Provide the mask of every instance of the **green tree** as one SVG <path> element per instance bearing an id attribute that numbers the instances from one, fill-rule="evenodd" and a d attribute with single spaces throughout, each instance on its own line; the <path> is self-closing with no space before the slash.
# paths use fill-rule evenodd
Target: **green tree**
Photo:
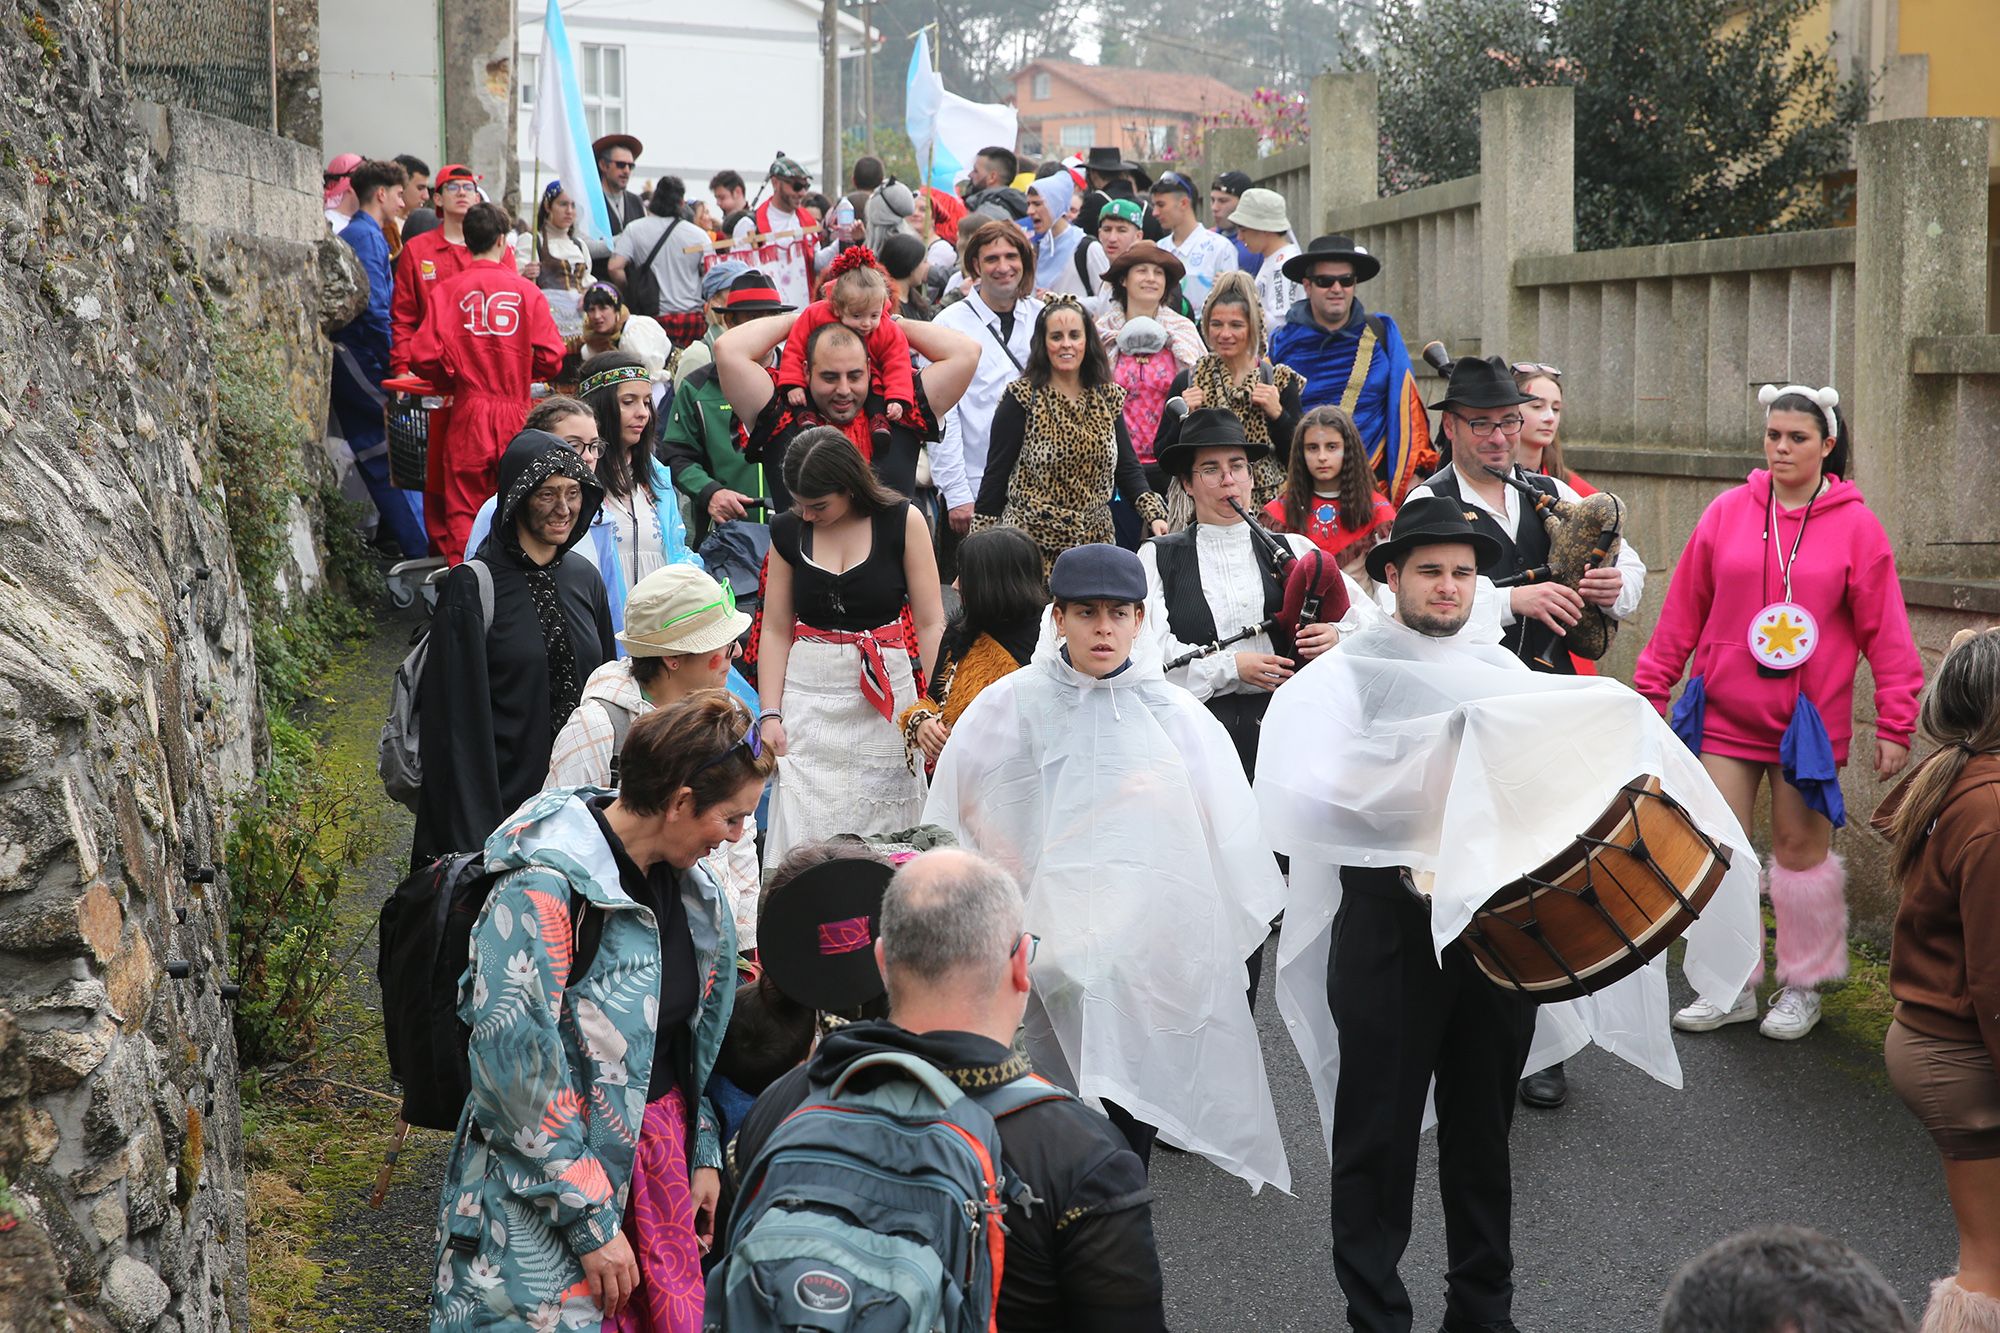
<path id="1" fill-rule="evenodd" d="M 1479 94 L 1503 86 L 1567 85 L 1575 88 L 1577 242 L 1592 249 L 1825 226 L 1844 202 L 1825 182 L 1849 165 L 1853 131 L 1866 117 L 1868 92 L 1861 76 L 1843 79 L 1827 47 L 1794 50 L 1794 29 L 1821 0 L 1531 0 L 1387 0 L 1379 19 L 1379 49 L 1349 65 L 1377 70 L 1382 83 L 1383 187 L 1390 193 L 1477 172 Z"/>

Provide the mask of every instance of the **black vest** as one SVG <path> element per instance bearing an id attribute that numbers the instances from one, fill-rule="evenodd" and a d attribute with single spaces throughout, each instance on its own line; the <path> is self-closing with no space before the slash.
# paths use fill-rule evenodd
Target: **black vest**
<path id="1" fill-rule="evenodd" d="M 1153 538 L 1169 627 L 1174 637 L 1187 645 L 1206 645 L 1220 637 L 1203 590 L 1195 532 L 1193 527 L 1181 532 Z M 1261 551 L 1254 551 L 1264 587 L 1264 617 L 1275 618 L 1283 607 L 1284 583 L 1270 568 Z M 1276 653 L 1291 658 L 1295 648 L 1289 636 L 1275 626 L 1270 633 Z M 1241 535 L 1245 542 L 1255 542 L 1246 528 Z M 1228 633 L 1243 628 L 1231 625 Z"/>
<path id="2" fill-rule="evenodd" d="M 1499 559 L 1479 569 L 1481 575 L 1498 580 L 1548 563 L 1550 541 L 1543 521 L 1523 496 L 1516 531 L 1509 533 L 1500 519 L 1481 506 L 1466 501 L 1460 488 L 1460 477 L 1456 467 L 1446 466 L 1423 483 L 1431 492 L 1459 503 L 1466 518 L 1474 527 L 1497 540 L 1502 547 Z M 1502 645 L 1508 650 L 1520 656 L 1523 635 L 1529 626 L 1541 626 L 1541 621 L 1517 620 L 1503 631 Z M 1513 476 L 1548 496 L 1560 497 L 1554 479 L 1515 467 Z M 1574 674 L 1574 667 L 1567 652 L 1552 655 L 1560 674 Z"/>

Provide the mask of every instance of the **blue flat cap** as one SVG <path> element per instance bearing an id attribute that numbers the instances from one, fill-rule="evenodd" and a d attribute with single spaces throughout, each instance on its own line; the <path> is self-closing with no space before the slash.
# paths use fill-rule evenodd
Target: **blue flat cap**
<path id="1" fill-rule="evenodd" d="M 1058 556 L 1052 568 L 1049 583 L 1052 598 L 1057 602 L 1088 601 L 1100 599 L 1139 603 L 1146 602 L 1148 587 L 1143 564 L 1135 553 L 1113 545 L 1098 543 L 1071 548 Z"/>
<path id="2" fill-rule="evenodd" d="M 704 300 L 713 300 L 725 293 L 736 278 L 749 271 L 749 267 L 744 261 L 736 259 L 724 259 L 706 271 L 701 277 L 701 293 Z"/>

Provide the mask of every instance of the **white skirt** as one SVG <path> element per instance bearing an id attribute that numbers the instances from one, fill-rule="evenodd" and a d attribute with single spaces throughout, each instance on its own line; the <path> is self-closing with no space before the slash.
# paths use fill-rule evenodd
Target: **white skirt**
<path id="1" fill-rule="evenodd" d="M 861 653 L 859 646 L 795 640 L 787 662 L 782 706 L 789 753 L 778 759 L 763 865 L 774 867 L 791 847 L 841 834 L 875 835 L 909 829 L 920 822 L 928 789 L 921 770 L 911 773 L 901 729 L 874 709 L 860 689 Z M 885 644 L 882 654 L 898 715 L 916 699 L 915 679 L 907 650 Z"/>

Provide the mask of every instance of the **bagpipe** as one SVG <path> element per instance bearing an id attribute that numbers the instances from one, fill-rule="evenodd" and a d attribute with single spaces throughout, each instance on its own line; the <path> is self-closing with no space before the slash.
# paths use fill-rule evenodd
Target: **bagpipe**
<path id="1" fill-rule="evenodd" d="M 1623 502 L 1605 490 L 1571 501 L 1533 487 L 1510 470 L 1488 468 L 1486 472 L 1529 499 L 1549 538 L 1548 562 L 1492 581 L 1497 589 L 1554 581 L 1579 591 L 1584 574 L 1614 562 L 1621 545 Z M 1619 623 L 1601 608 L 1587 603 L 1577 624 L 1562 635 L 1538 620 L 1524 628 L 1520 653 L 1523 659 L 1554 671 L 1555 654 L 1565 651 L 1585 660 L 1598 661 L 1608 652 Z M 1454 363 L 1441 343 L 1433 341 L 1423 348 L 1422 358 L 1448 379 Z"/>
<path id="2" fill-rule="evenodd" d="M 1336 624 L 1345 617 L 1350 607 L 1350 595 L 1338 563 L 1317 547 L 1302 557 L 1255 520 L 1234 497 L 1226 502 L 1243 518 L 1268 572 L 1285 586 L 1284 599 L 1278 614 L 1189 651 L 1165 663 L 1165 669 L 1170 671 L 1277 628 L 1295 639 L 1300 631 L 1314 624 Z"/>

